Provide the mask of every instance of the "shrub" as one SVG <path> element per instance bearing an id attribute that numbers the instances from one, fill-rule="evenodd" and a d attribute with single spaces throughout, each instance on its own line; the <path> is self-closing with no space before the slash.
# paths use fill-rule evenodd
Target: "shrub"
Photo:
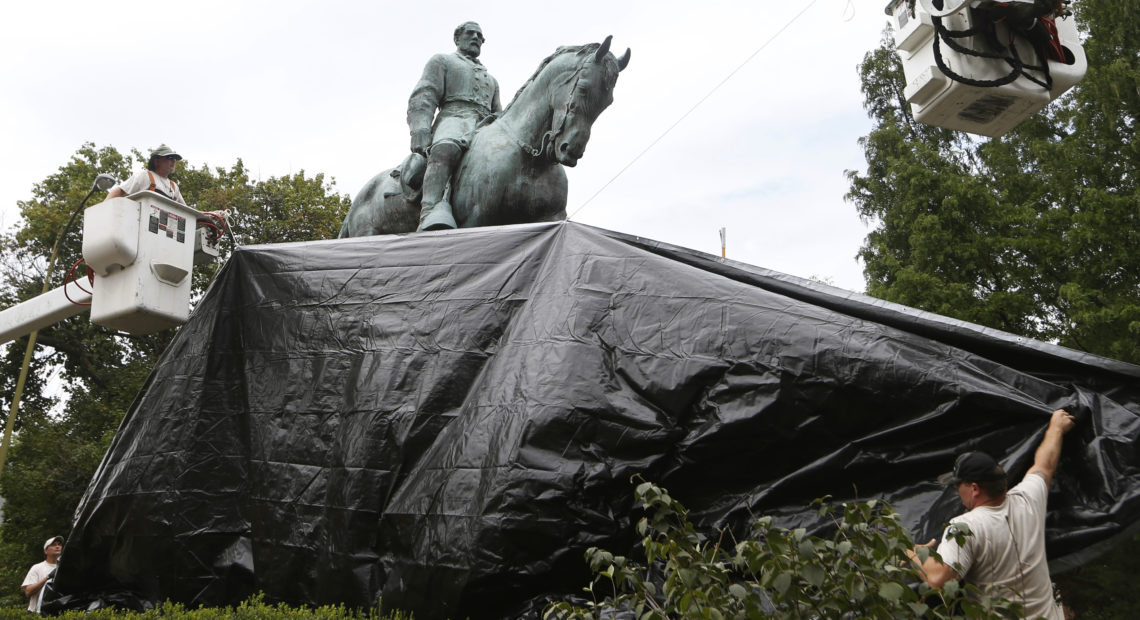
<path id="1" fill-rule="evenodd" d="M 65 620 L 227 620 L 235 619 L 246 620 L 412 620 L 413 616 L 398 611 L 380 617 L 375 608 L 365 610 L 349 608 L 340 605 L 331 605 L 314 608 L 304 606 L 294 607 L 282 603 L 274 604 L 265 604 L 263 595 L 259 594 L 233 607 L 201 607 L 188 609 L 184 605 L 167 601 L 157 608 L 143 612 L 137 612 L 103 609 L 90 612 L 70 611 L 56 617 Z M 0 609 L 0 620 L 27 620 L 29 614 L 22 608 L 8 607 Z"/>
<path id="2" fill-rule="evenodd" d="M 647 481 L 636 486 L 636 497 L 646 513 L 637 525 L 646 564 L 593 547 L 586 552 L 586 559 L 596 578 L 585 588 L 590 600 L 580 607 L 564 601 L 548 605 L 544 618 L 571 619 L 617 617 L 644 619 L 686 618 L 705 619 L 770 617 L 815 618 L 1020 618 L 1021 605 L 951 581 L 940 590 L 933 590 L 921 580 L 917 568 L 904 553 L 915 544 L 889 504 L 878 500 L 834 506 L 823 500 L 816 500 L 820 517 L 832 521 L 834 534 L 827 538 L 807 534 L 805 528 L 789 529 L 774 526 L 771 516 L 757 519 L 747 539 L 734 545 L 724 530 L 712 539 L 699 535 L 688 519 L 686 509 L 661 488 Z M 919 555 L 923 559 L 934 552 L 920 546 Z"/>

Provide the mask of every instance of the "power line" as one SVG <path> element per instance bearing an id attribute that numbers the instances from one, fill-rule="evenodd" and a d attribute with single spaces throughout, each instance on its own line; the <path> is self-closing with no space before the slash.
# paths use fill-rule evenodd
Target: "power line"
<path id="1" fill-rule="evenodd" d="M 571 219 L 651 149 L 655 146 L 676 127 L 690 115 L 761 52 L 811 8 L 819 0 L 812 0 L 805 7 L 758 48 L 716 85 L 703 97 L 636 156 L 573 212 L 566 219 Z"/>

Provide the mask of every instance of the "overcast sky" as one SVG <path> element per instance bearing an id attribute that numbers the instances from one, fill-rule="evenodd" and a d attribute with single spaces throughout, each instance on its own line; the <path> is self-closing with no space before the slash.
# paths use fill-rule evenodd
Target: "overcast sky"
<path id="1" fill-rule="evenodd" d="M 301 171 L 334 177 L 339 193 L 354 195 L 373 174 L 398 164 L 407 153 L 406 99 L 432 53 L 453 51 L 452 28 L 467 19 L 480 22 L 487 38 L 481 59 L 500 83 L 504 106 L 542 59 L 560 45 L 593 43 L 612 33 L 614 53 L 632 48 L 632 60 L 617 82 L 614 104 L 597 120 L 585 157 L 569 173 L 569 211 L 575 221 L 719 254 L 719 228 L 727 227 L 727 257 L 803 277 L 816 277 L 848 289 L 863 291 L 862 269 L 855 255 L 868 230 L 844 198 L 847 170 L 865 167 L 857 141 L 871 126 L 862 107 L 856 65 L 877 44 L 886 21 L 883 0 L 768 0 L 509 2 L 280 0 L 272 2 L 43 2 L 5 3 L 0 24 L 0 219 L 5 229 L 17 219 L 16 201 L 29 198 L 32 185 L 58 169 L 85 142 L 144 151 L 165 142 L 183 154 L 191 165 L 231 166 L 240 157 L 253 174 L 266 178 Z"/>

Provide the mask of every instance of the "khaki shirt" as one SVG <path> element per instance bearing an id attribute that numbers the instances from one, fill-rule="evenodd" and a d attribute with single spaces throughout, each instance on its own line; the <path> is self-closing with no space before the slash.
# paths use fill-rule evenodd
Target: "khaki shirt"
<path id="1" fill-rule="evenodd" d="M 433 143 L 444 137 L 436 135 L 441 121 L 449 117 L 463 117 L 471 120 L 462 124 L 466 131 L 473 131 L 475 123 L 483 117 L 501 111 L 498 83 L 478 60 L 470 58 L 459 53 L 434 55 L 428 62 L 424 69 L 421 79 L 414 89 L 409 99 L 407 118 L 411 132 L 432 128 L 434 123 Z M 436 119 L 437 108 L 440 113 Z M 447 136 L 457 138 L 462 136 Z"/>

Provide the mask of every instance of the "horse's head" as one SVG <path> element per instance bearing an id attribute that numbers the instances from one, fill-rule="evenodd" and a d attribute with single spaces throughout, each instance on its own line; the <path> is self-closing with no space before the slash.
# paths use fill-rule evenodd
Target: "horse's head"
<path id="1" fill-rule="evenodd" d="M 543 143 L 544 155 L 564 165 L 573 167 L 582 156 L 590 136 L 592 125 L 602 111 L 613 102 L 612 94 L 619 72 L 627 66 L 631 55 L 629 49 L 619 58 L 609 52 L 611 37 L 607 36 L 603 43 L 586 45 L 577 50 L 578 62 L 576 68 L 550 90 L 550 103 L 553 114 L 551 129 Z"/>

